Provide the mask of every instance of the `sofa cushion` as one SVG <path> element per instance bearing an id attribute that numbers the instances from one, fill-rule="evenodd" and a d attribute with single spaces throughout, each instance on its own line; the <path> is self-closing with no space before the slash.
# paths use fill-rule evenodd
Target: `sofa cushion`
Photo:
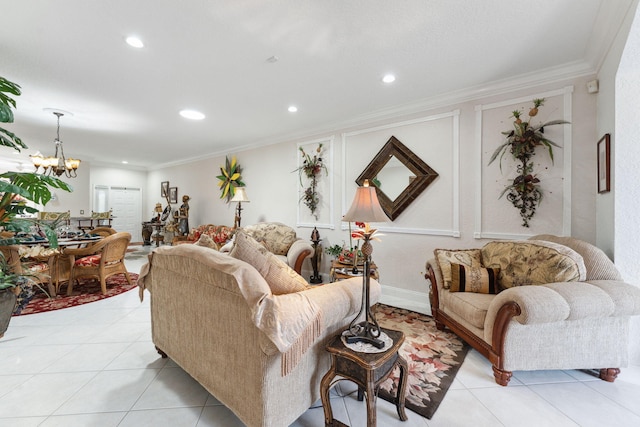
<path id="1" fill-rule="evenodd" d="M 291 293 L 306 290 L 309 286 L 307 282 L 284 262 L 279 259 L 265 247 L 243 231 L 237 231 L 235 238 L 235 243 L 229 255 L 235 258 L 249 263 L 258 271 L 268 284 L 273 294 L 278 295 Z"/>
<path id="2" fill-rule="evenodd" d="M 470 267 L 455 263 L 451 263 L 451 283 L 450 292 L 469 292 L 489 294 L 497 294 L 499 289 L 498 284 L 498 275 L 500 270 L 498 268 Z"/>
<path id="3" fill-rule="evenodd" d="M 465 292 L 454 292 L 444 291 L 442 296 L 443 300 L 444 311 L 451 311 L 477 328 L 484 329 L 484 323 L 490 303 L 496 298 L 496 295 Z"/>
<path id="4" fill-rule="evenodd" d="M 288 226 L 287 225 L 275 222 L 268 223 L 260 223 L 243 228 L 244 232 L 252 237 L 257 241 L 261 243 L 271 252 L 277 255 L 286 255 L 294 241 L 298 239 L 295 230 Z"/>
<path id="5" fill-rule="evenodd" d="M 526 241 L 495 241 L 487 243 L 481 250 L 483 265 L 487 267 L 495 267 L 500 268 L 499 280 L 500 288 L 505 289 L 517 286 L 536 285 L 559 282 L 585 281 L 586 271 L 582 256 L 572 249 L 562 245 L 546 241 L 528 240 Z"/>
<path id="6" fill-rule="evenodd" d="M 434 252 L 435 256 L 443 276 L 443 286 L 445 289 L 449 289 L 451 285 L 451 263 L 459 264 L 470 267 L 482 267 L 481 249 L 463 249 L 459 250 L 443 249 L 435 249 Z"/>

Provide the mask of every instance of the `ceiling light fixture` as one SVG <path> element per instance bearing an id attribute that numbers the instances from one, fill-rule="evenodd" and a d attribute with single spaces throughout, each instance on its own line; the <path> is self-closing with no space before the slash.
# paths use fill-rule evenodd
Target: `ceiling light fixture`
<path id="1" fill-rule="evenodd" d="M 391 83 L 395 81 L 396 77 L 392 74 L 386 74 L 382 79 L 383 82 L 386 83 Z"/>
<path id="2" fill-rule="evenodd" d="M 34 166 L 36 167 L 36 173 L 42 166 L 43 170 L 42 175 L 55 175 L 59 177 L 63 174 L 69 178 L 73 178 L 77 177 L 77 170 L 81 161 L 73 158 L 66 159 L 64 154 L 62 141 L 60 139 L 60 117 L 64 116 L 64 113 L 57 111 L 53 111 L 53 114 L 57 116 L 57 130 L 54 142 L 56 146 L 55 151 L 55 156 L 45 157 L 39 152 L 30 156 Z"/>
<path id="3" fill-rule="evenodd" d="M 141 48 L 144 47 L 144 43 L 137 37 L 133 36 L 130 36 L 125 39 L 126 43 L 133 47 L 137 48 Z"/>
<path id="4" fill-rule="evenodd" d="M 205 118 L 205 115 L 199 111 L 191 110 L 185 109 L 187 110 L 182 110 L 178 113 L 183 117 L 192 120 L 201 120 Z"/>
<path id="5" fill-rule="evenodd" d="M 298 111 L 298 108 L 295 106 L 293 105 L 288 107 L 288 111 L 291 113 L 294 113 Z"/>

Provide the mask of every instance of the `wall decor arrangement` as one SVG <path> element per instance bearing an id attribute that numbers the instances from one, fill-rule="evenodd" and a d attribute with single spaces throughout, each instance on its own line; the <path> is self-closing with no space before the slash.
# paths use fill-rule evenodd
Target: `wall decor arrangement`
<path id="1" fill-rule="evenodd" d="M 307 153 L 302 146 L 298 148 L 301 154 L 303 164 L 291 172 L 298 172 L 300 184 L 304 191 L 300 199 L 307 207 L 315 219 L 318 219 L 317 211 L 320 203 L 320 196 L 318 192 L 318 182 L 323 173 L 327 177 L 328 171 L 323 159 L 324 149 L 323 144 L 319 143 L 314 151 L 313 155 Z M 306 182 L 302 181 L 304 177 Z"/>
<path id="2" fill-rule="evenodd" d="M 597 155 L 598 163 L 597 161 L 598 184 L 598 193 L 605 193 L 610 191 L 610 134 L 606 133 L 597 143 Z"/>
<path id="3" fill-rule="evenodd" d="M 168 197 L 169 189 L 169 181 L 164 181 L 162 182 L 161 183 L 161 197 L 166 198 Z"/>
<path id="4" fill-rule="evenodd" d="M 221 174 L 217 176 L 218 182 L 218 186 L 221 191 L 220 199 L 225 199 L 228 204 L 235 194 L 236 187 L 243 187 L 246 185 L 242 180 L 242 168 L 238 163 L 236 158 L 234 155 L 230 161 L 227 155 L 224 166 L 220 166 Z"/>
<path id="5" fill-rule="evenodd" d="M 522 220 L 522 226 L 528 228 L 530 221 L 534 216 L 543 196 L 540 179 L 534 170 L 534 163 L 532 159 L 539 146 L 547 150 L 553 164 L 553 147 L 562 148 L 557 144 L 544 136 L 544 128 L 550 126 L 570 123 L 564 120 L 553 120 L 543 123 L 533 124 L 534 117 L 538 115 L 540 107 L 544 106 L 545 98 L 533 99 L 533 106 L 529 109 L 527 121 L 523 120 L 524 116 L 520 110 L 512 110 L 513 129 L 501 132 L 505 136 L 505 140 L 494 152 L 489 161 L 489 165 L 499 158 L 500 169 L 502 172 L 502 161 L 505 156 L 510 156 L 516 163 L 516 170 L 517 174 L 501 193 L 499 199 L 506 195 L 507 200 L 518 210 Z"/>

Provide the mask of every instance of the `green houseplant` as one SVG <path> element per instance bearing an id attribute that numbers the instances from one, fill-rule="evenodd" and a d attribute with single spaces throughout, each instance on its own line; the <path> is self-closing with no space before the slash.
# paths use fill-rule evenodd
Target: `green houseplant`
<path id="1" fill-rule="evenodd" d="M 522 112 L 518 110 L 512 111 L 513 123 L 513 129 L 501 133 L 505 136 L 505 140 L 494 152 L 489 161 L 489 165 L 500 156 L 500 167 L 502 171 L 502 159 L 508 152 L 517 163 L 517 176 L 505 188 L 499 196 L 501 199 L 506 193 L 506 197 L 519 212 L 522 219 L 522 227 L 529 227 L 529 222 L 535 214 L 536 210 L 542 199 L 543 195 L 539 178 L 534 171 L 534 163 L 532 159 L 538 147 L 547 148 L 552 164 L 554 159 L 553 154 L 553 147 L 561 147 L 544 136 L 544 128 L 550 126 L 570 123 L 563 120 L 555 120 L 537 124 L 530 123 L 538 113 L 538 108 L 544 105 L 545 99 L 533 99 L 533 107 L 529 110 L 527 122 L 521 119 Z"/>
<path id="2" fill-rule="evenodd" d="M 27 205 L 27 202 L 44 205 L 50 201 L 52 196 L 51 188 L 57 188 L 69 192 L 73 189 L 65 182 L 56 178 L 28 172 L 10 172 L 0 173 L 0 231 L 7 232 L 25 231 L 34 225 L 34 221 L 20 218 L 19 215 L 37 213 L 37 209 Z M 28 275 L 16 270 L 2 255 L 0 261 L 0 300 L 9 300 L 4 307 L 11 307 L 7 318 L 5 308 L 0 308 L 0 337 L 5 333 L 15 304 L 16 296 L 20 294 L 21 288 L 29 288 L 33 282 Z M 13 110 L 16 106 L 15 98 L 21 94 L 20 86 L 0 76 L 0 123 L 12 123 L 14 119 Z M 28 147 L 21 139 L 7 129 L 0 127 L 0 145 L 19 151 Z M 52 247 L 57 247 L 57 237 L 54 229 L 43 224 L 42 229 L 45 233 Z M 10 233 L 3 233 L 0 237 L 0 246 L 4 246 L 19 243 Z"/>

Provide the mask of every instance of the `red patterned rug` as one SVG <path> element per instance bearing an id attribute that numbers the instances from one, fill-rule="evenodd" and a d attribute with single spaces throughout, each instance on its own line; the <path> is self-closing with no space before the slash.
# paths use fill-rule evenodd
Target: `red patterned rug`
<path id="1" fill-rule="evenodd" d="M 128 273 L 133 285 L 129 285 L 123 273 L 109 277 L 106 282 L 107 286 L 107 294 L 102 294 L 99 280 L 90 278 L 80 278 L 73 288 L 74 295 L 66 296 L 66 283 L 61 288 L 61 294 L 53 298 L 48 298 L 46 294 L 39 289 L 28 303 L 19 314 L 13 316 L 39 313 L 71 307 L 93 302 L 115 296 L 135 288 L 137 284 L 138 275 L 134 273 Z"/>
<path id="2" fill-rule="evenodd" d="M 405 335 L 405 341 L 399 352 L 408 363 L 409 369 L 405 407 L 428 419 L 432 417 L 447 392 L 470 347 L 453 333 L 438 330 L 432 317 L 422 314 L 377 303 L 375 307 L 375 315 L 381 327 L 402 331 Z M 389 378 L 380 385 L 379 397 L 392 402 L 397 392 L 399 370 L 396 368 Z"/>

